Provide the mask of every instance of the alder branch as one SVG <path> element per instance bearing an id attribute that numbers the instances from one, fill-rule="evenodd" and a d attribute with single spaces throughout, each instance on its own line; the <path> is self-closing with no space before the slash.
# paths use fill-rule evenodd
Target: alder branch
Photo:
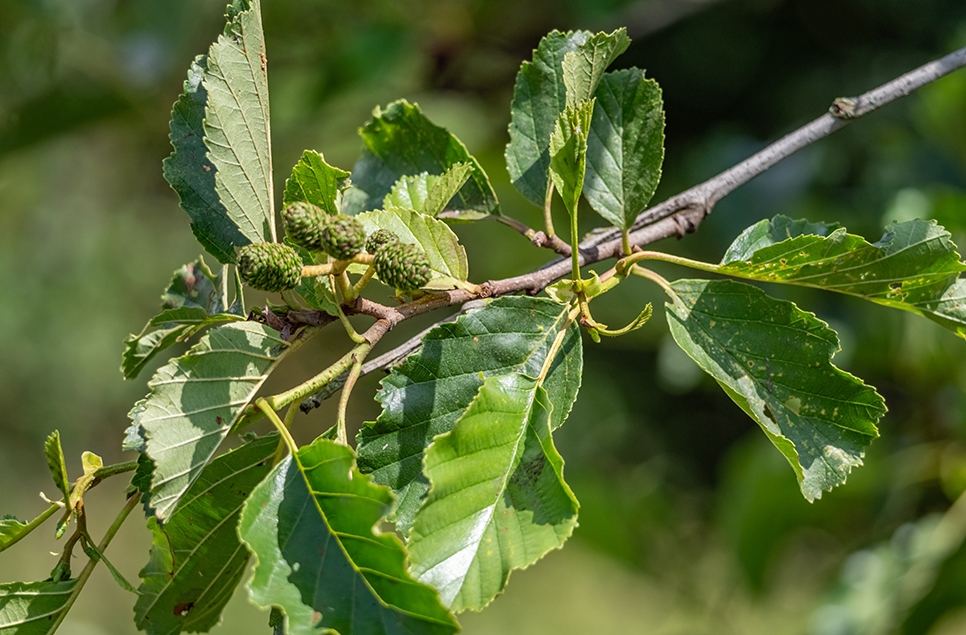
<path id="1" fill-rule="evenodd" d="M 918 89 L 966 65 L 966 46 L 942 58 L 924 65 L 858 97 L 836 99 L 827 113 L 782 138 L 745 160 L 704 182 L 674 196 L 639 215 L 631 227 L 630 244 L 639 247 L 670 237 L 693 233 L 719 200 L 785 158 L 846 126 L 852 121 Z M 553 282 L 571 273 L 571 260 L 566 256 L 524 275 L 483 283 L 476 294 L 463 290 L 435 293 L 397 307 L 389 307 L 361 298 L 348 308 L 350 312 L 375 318 L 376 322 L 366 333 L 367 340 L 376 341 L 397 324 L 410 317 L 448 306 L 522 292 L 533 296 Z M 580 266 L 584 266 L 622 256 L 620 230 L 611 228 L 594 232 L 578 246 Z M 442 322 L 363 366 L 363 374 L 394 365 L 416 349 L 424 334 Z M 557 247 L 532 240 L 539 233 L 516 220 L 502 221 L 540 246 Z M 337 390 L 336 381 L 311 398 L 325 399 Z M 305 411 L 319 404 L 312 403 Z"/>
<path id="2" fill-rule="evenodd" d="M 636 244 L 641 245 L 668 237 L 693 232 L 718 201 L 741 185 L 748 182 L 785 158 L 846 126 L 854 120 L 914 91 L 966 65 L 966 46 L 952 53 L 918 68 L 855 98 L 839 98 L 834 101 L 828 112 L 770 145 L 747 159 L 703 183 L 689 189 L 638 215 L 630 230 L 634 231 L 679 212 L 685 212 L 677 222 L 662 225 L 659 231 L 638 235 Z M 620 230 L 608 229 L 597 233 L 580 245 L 582 249 L 599 246 L 619 238 Z"/>

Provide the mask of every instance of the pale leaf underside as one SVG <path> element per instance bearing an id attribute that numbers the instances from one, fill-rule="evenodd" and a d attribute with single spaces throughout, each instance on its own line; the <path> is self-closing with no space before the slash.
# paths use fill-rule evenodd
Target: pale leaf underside
<path id="1" fill-rule="evenodd" d="M 39 582 L 29 583 L 17 582 L 0 584 L 0 635 L 47 635 L 60 613 L 64 608 L 71 593 L 76 585 L 76 580 L 58 582 Z"/>
<path id="2" fill-rule="evenodd" d="M 252 242 L 276 240 L 274 219 L 268 83 L 266 68 L 267 60 L 262 30 L 259 0 L 235 0 L 234 11 L 226 30 L 210 48 L 203 81 L 207 94 L 204 127 L 208 157 L 215 171 L 215 190 L 229 217 Z"/>
<path id="3" fill-rule="evenodd" d="M 159 369 L 149 384 L 151 394 L 135 406 L 130 415 L 146 440 L 146 452 L 155 464 L 148 504 L 162 522 L 170 517 L 182 496 L 213 456 L 237 418 L 249 403 L 289 346 L 274 330 L 255 322 L 240 322 L 219 327 L 209 332 L 185 355 L 175 359 Z"/>

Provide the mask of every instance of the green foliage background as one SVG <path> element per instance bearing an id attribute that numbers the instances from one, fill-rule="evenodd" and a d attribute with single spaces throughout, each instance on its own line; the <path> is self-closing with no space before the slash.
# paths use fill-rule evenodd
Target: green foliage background
<path id="1" fill-rule="evenodd" d="M 673 345 L 661 319 L 631 336 L 585 347 L 586 377 L 570 423 L 556 437 L 569 482 L 581 503 L 580 523 L 568 548 L 513 576 L 507 593 L 483 613 L 462 617 L 466 633 L 881 633 L 873 623 L 855 630 L 834 630 L 837 607 L 816 608 L 844 589 L 838 576 L 864 591 L 855 614 L 882 601 L 876 587 L 900 561 L 901 547 L 908 523 L 946 509 L 966 485 L 966 343 L 926 320 L 816 290 L 769 287 L 830 322 L 844 341 L 835 363 L 879 388 L 891 408 L 861 469 L 813 506 L 801 499 L 792 472 L 748 418 Z M 144 380 L 124 383 L 118 371 L 122 340 L 151 316 L 174 263 L 191 262 L 199 251 L 175 196 L 161 177 L 169 113 L 189 62 L 222 29 L 224 0 L 0 0 L 0 381 L 0 512 L 28 517 L 44 508 L 34 493 L 55 491 L 41 459 L 44 437 L 59 428 L 70 468 L 76 475 L 82 449 L 117 462 L 128 409 L 145 394 Z M 266 0 L 263 8 L 268 49 L 277 189 L 305 147 L 318 149 L 335 165 L 350 169 L 361 145 L 355 131 L 374 107 L 404 96 L 461 138 L 491 176 L 505 212 L 537 226 L 540 213 L 512 189 L 501 164 L 514 74 L 550 28 L 612 29 L 626 24 L 634 42 L 616 66 L 640 66 L 662 86 L 667 117 L 665 170 L 655 201 L 714 174 L 824 110 L 834 97 L 862 92 L 966 42 L 966 6 L 955 0 L 841 0 L 600 1 L 420 0 Z M 887 221 L 934 217 L 966 247 L 966 74 L 960 72 L 802 152 L 726 198 L 695 236 L 660 248 L 715 262 L 744 226 L 776 214 L 838 222 L 874 241 Z M 504 227 L 483 223 L 458 227 L 476 281 L 520 273 L 547 258 Z M 901 633 L 956 633 L 966 631 L 966 548 L 959 548 L 942 568 L 936 588 L 914 607 Z M 131 634 L 134 598 L 118 589 L 101 567 L 63 628 L 72 635 Z M 0 557 L 0 581 L 44 578 L 54 563 L 52 538 L 46 529 Z M 150 533 L 132 519 L 112 548 L 113 560 L 131 580 L 146 562 Z M 328 334 L 304 349 L 269 384 L 279 387 L 303 379 L 335 357 L 326 348 Z M 218 633 L 267 633 L 265 619 L 238 592 Z M 88 501 L 95 535 L 102 532 L 119 503 L 121 483 L 110 482 Z M 634 315 L 621 292 L 594 304 L 601 322 L 624 323 Z M 366 378 L 349 412 L 356 421 L 374 418 L 376 378 Z M 334 417 L 331 402 L 295 431 L 305 443 Z M 631 306 L 662 300 L 643 283 L 626 283 L 641 295 Z M 416 320 L 393 333 L 389 346 L 429 323 Z"/>

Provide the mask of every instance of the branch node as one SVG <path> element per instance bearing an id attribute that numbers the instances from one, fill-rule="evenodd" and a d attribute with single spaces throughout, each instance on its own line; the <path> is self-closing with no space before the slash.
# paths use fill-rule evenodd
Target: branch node
<path id="1" fill-rule="evenodd" d="M 851 98 L 844 98 L 840 97 L 835 99 L 829 109 L 829 113 L 835 118 L 845 120 L 849 120 L 858 116 L 857 109 L 857 103 L 855 99 Z"/>

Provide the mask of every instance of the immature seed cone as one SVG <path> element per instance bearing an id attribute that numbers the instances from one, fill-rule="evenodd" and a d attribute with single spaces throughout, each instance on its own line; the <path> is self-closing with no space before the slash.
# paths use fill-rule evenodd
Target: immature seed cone
<path id="1" fill-rule="evenodd" d="M 365 232 L 361 223 L 354 217 L 341 214 L 337 216 L 325 216 L 320 225 L 320 239 L 322 250 L 339 260 L 349 260 L 362 251 L 366 240 Z"/>
<path id="2" fill-rule="evenodd" d="M 320 223 L 326 213 L 317 206 L 304 202 L 294 202 L 285 208 L 281 213 L 286 236 L 293 242 L 311 252 L 323 252 Z"/>
<path id="3" fill-rule="evenodd" d="M 295 288 L 301 281 L 302 261 L 295 249 L 287 245 L 278 243 L 256 243 L 247 245 L 240 250 L 237 265 L 240 276 L 251 287 L 264 291 L 279 292 Z"/>
<path id="4" fill-rule="evenodd" d="M 429 260 L 425 251 L 417 245 L 396 242 L 382 245 L 374 255 L 373 264 L 376 274 L 382 282 L 397 289 L 404 290 L 413 290 L 421 288 L 429 282 L 431 275 Z"/>
<path id="5" fill-rule="evenodd" d="M 365 244 L 365 250 L 370 254 L 375 255 L 382 246 L 393 243 L 398 243 L 399 239 L 395 234 L 388 230 L 383 229 L 379 229 L 369 236 Z"/>

